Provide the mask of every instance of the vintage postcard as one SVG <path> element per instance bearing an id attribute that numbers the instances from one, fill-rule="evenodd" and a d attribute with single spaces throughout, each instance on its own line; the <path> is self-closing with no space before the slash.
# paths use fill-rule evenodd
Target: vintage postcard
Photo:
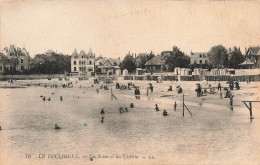
<path id="1" fill-rule="evenodd" d="M 0 165 L 162 165 L 260 165 L 260 159 L 260 33 L 260 0 L 254 0 L 182 0 L 31 0 L 0 0 Z"/>

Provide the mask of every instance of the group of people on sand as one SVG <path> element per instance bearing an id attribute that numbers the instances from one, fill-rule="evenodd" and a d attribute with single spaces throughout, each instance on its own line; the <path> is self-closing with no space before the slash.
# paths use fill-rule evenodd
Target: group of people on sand
<path id="1" fill-rule="evenodd" d="M 109 89 L 108 85 L 102 85 L 101 84 L 100 89 L 109 90 Z"/>
<path id="2" fill-rule="evenodd" d="M 238 91 L 240 88 L 239 83 L 240 82 L 236 81 L 235 82 L 231 80 L 227 82 L 229 85 L 230 90 L 233 90 L 234 88 L 234 84 L 236 88 Z"/>
<path id="3" fill-rule="evenodd" d="M 14 80 L 15 81 L 15 79 L 13 80 L 14 79 L 12 79 L 8 79 L 8 83 L 12 84 Z"/>
<path id="4" fill-rule="evenodd" d="M 117 81 L 116 85 L 116 89 L 125 90 L 131 90 L 132 89 L 131 86 L 133 87 L 134 85 L 133 86 L 132 82 L 128 83 L 127 85 L 121 84 L 120 85 Z"/>

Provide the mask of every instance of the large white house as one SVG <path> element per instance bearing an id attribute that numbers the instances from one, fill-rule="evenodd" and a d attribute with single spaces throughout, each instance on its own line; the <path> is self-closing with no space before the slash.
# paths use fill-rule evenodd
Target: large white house
<path id="1" fill-rule="evenodd" d="M 190 64 L 197 64 L 201 65 L 204 64 L 209 64 L 209 56 L 207 52 L 191 52 L 190 57 Z"/>
<path id="2" fill-rule="evenodd" d="M 74 49 L 74 50 L 71 57 L 71 73 L 75 75 L 75 74 L 79 75 L 83 75 L 84 74 L 89 76 L 94 75 L 95 69 L 95 53 L 94 55 L 92 51 L 91 48 L 87 54 L 86 54 L 84 50 L 81 50 L 79 54 L 78 53 L 76 49 Z"/>

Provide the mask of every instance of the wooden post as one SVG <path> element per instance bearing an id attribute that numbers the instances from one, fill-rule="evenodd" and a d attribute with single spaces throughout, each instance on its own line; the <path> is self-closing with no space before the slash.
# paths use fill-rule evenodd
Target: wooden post
<path id="1" fill-rule="evenodd" d="M 113 100 L 112 87 L 111 88 L 111 102 Z"/>
<path id="2" fill-rule="evenodd" d="M 230 100 L 230 110 L 234 111 L 233 110 L 233 97 L 231 93 Z"/>
<path id="3" fill-rule="evenodd" d="M 252 102 L 260 102 L 260 101 L 242 101 L 248 109 L 250 113 L 250 118 L 251 122 L 253 118 L 254 119 L 253 115 L 252 114 L 252 110 L 253 106 L 252 108 Z M 249 105 L 247 105 L 247 102 L 249 102 Z"/>
<path id="4" fill-rule="evenodd" d="M 252 112 L 252 103 L 250 101 L 249 104 L 250 117 L 251 121 L 253 119 Z"/>
<path id="5" fill-rule="evenodd" d="M 184 116 L 184 93 L 183 95 L 183 118 Z"/>

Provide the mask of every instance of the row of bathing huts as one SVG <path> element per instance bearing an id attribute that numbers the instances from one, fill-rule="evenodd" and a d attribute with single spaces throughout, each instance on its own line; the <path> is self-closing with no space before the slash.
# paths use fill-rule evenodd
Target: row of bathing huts
<path id="1" fill-rule="evenodd" d="M 178 81 L 200 81 L 204 80 L 209 81 L 229 81 L 229 80 L 245 82 L 252 81 L 260 81 L 260 73 L 258 69 L 256 70 L 248 70 L 250 69 L 245 70 L 237 69 L 239 70 L 231 69 L 213 69 L 210 71 L 206 70 L 208 69 L 195 68 L 193 72 L 190 68 L 175 68 L 174 72 L 154 73 L 153 74 L 149 73 L 143 73 L 141 69 L 137 70 L 136 74 L 134 75 L 129 75 L 123 74 L 124 80 L 148 80 L 165 81 L 169 80 Z"/>

